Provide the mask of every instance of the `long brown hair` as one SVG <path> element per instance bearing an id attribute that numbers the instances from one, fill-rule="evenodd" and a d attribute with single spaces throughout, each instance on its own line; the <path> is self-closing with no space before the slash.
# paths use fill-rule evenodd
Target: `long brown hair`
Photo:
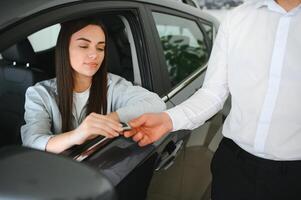
<path id="1" fill-rule="evenodd" d="M 74 81 L 73 74 L 73 70 L 70 63 L 69 53 L 69 49 L 70 39 L 73 34 L 83 28 L 89 25 L 96 25 L 102 28 L 105 35 L 107 41 L 107 32 L 104 26 L 100 20 L 92 18 L 84 18 L 82 19 L 78 19 L 62 23 L 61 25 L 61 29 L 59 34 L 55 51 L 56 73 L 56 77 L 58 97 L 58 104 L 62 119 L 62 132 L 66 132 L 72 130 L 72 118 L 73 96 Z M 90 90 L 90 94 L 88 99 L 86 116 L 92 112 L 95 112 L 101 114 L 106 114 L 107 108 L 107 54 L 107 44 L 104 50 L 105 55 L 104 59 L 98 71 L 94 75 L 92 79 L 92 84 Z"/>

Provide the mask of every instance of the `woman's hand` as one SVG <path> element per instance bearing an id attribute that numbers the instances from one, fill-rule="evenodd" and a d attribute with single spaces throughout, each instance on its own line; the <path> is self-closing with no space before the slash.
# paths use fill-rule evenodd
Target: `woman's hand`
<path id="1" fill-rule="evenodd" d="M 117 112 L 112 112 L 106 115 L 108 118 L 117 122 L 120 122 L 120 120 Z"/>
<path id="2" fill-rule="evenodd" d="M 79 145 L 83 143 L 87 140 L 95 137 L 101 135 L 106 137 L 111 138 L 119 136 L 119 133 L 122 132 L 122 125 L 114 119 L 112 119 L 111 115 L 108 115 L 108 116 L 95 113 L 90 113 L 84 120 L 80 125 L 79 127 L 74 130 L 72 136 L 74 143 Z"/>

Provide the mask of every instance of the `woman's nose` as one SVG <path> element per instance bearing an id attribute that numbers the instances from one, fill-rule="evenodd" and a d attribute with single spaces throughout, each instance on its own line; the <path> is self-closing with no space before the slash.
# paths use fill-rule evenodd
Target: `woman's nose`
<path id="1" fill-rule="evenodd" d="M 90 52 L 88 55 L 89 58 L 92 59 L 96 59 L 97 55 L 95 52 Z"/>

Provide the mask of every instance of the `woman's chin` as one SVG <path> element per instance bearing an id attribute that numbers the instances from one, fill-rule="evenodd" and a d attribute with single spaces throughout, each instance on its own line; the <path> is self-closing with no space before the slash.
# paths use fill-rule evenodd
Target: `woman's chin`
<path id="1" fill-rule="evenodd" d="M 92 78 L 95 74 L 97 72 L 85 72 L 78 74 L 81 76 L 79 77 L 86 78 Z"/>

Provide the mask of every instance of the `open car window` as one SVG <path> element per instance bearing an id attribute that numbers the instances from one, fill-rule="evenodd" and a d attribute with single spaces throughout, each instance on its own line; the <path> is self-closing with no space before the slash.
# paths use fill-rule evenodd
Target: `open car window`
<path id="1" fill-rule="evenodd" d="M 4 75 L 2 85 L 4 89 L 3 92 L 2 106 L 9 108 L 7 112 L 3 112 L 0 116 L 0 120 L 7 122 L 2 127 L 3 131 L 11 134 L 6 134 L 2 141 L 3 145 L 10 144 L 21 144 L 20 132 L 20 128 L 24 123 L 24 111 L 25 93 L 27 88 L 42 80 L 50 79 L 55 77 L 55 48 L 60 28 L 60 24 L 54 24 L 38 31 L 20 40 L 15 44 L 0 53 L 1 69 Z M 141 85 L 141 79 L 134 39 L 129 21 L 125 16 L 112 13 L 98 15 L 108 29 L 108 40 L 109 68 L 109 72 L 120 76 L 126 79 L 136 85 Z"/>
<path id="2" fill-rule="evenodd" d="M 49 27 L 43 29 L 35 33 L 30 35 L 28 38 L 35 52 L 38 52 L 46 50 L 52 48 L 54 48 L 56 44 L 58 35 L 60 30 L 60 24 L 56 24 Z"/>

